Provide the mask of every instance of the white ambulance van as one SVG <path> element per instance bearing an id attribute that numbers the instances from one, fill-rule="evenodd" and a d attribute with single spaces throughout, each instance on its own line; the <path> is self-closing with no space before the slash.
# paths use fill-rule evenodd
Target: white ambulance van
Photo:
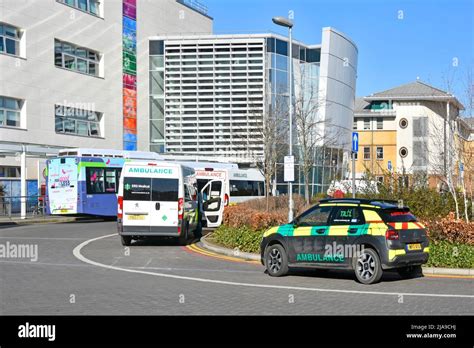
<path id="1" fill-rule="evenodd" d="M 200 204 L 197 189 L 197 182 L 194 169 L 180 164 L 161 161 L 132 161 L 124 164 L 120 178 L 118 196 L 118 229 L 123 245 L 130 245 L 132 240 L 160 236 L 176 237 L 181 245 L 185 245 L 192 233 L 197 237 L 201 235 L 202 224 L 199 209 Z"/>
<path id="2" fill-rule="evenodd" d="M 264 196 L 264 177 L 257 169 L 219 168 L 210 166 L 206 167 L 200 167 L 198 163 L 195 168 L 198 189 L 202 196 L 202 217 L 204 225 L 208 227 L 218 227 L 222 223 L 224 207 L 229 205 L 243 202 L 252 199 L 259 198 Z"/>

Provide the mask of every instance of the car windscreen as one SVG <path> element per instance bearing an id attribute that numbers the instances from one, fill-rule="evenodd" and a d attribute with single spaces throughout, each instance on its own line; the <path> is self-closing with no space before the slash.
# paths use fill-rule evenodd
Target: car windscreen
<path id="1" fill-rule="evenodd" d="M 177 202 L 178 198 L 179 180 L 177 179 L 161 178 L 152 178 L 152 201 L 167 201 L 171 202 L 172 201 Z"/>
<path id="2" fill-rule="evenodd" d="M 416 222 L 417 220 L 415 216 L 411 213 L 409 209 L 404 208 L 402 209 L 387 209 L 382 212 L 384 221 L 387 222 Z"/>
<path id="3" fill-rule="evenodd" d="M 151 195 L 151 178 L 124 177 L 123 194 L 123 200 L 142 201 L 150 201 Z"/>

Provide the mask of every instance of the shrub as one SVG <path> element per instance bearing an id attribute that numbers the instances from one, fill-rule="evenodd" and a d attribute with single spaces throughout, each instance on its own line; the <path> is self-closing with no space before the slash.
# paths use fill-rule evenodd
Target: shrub
<path id="1" fill-rule="evenodd" d="M 231 227 L 222 225 L 212 233 L 212 241 L 214 241 L 218 244 L 231 249 L 237 248 L 241 251 L 246 252 L 251 252 L 258 253 L 260 248 L 260 243 L 262 239 L 263 231 L 256 231 L 250 228 L 245 226 L 237 227 Z"/>
<path id="2" fill-rule="evenodd" d="M 427 266 L 436 267 L 461 268 L 474 268 L 474 247 L 470 245 L 458 243 L 454 243 L 447 241 L 432 241 L 430 245 L 430 257 Z"/>
<path id="3" fill-rule="evenodd" d="M 256 199 L 232 206 L 226 207 L 224 211 L 223 221 L 225 225 L 232 227 L 238 227 L 245 226 L 255 230 L 263 230 L 271 227 L 287 223 L 288 221 L 288 196 L 279 196 L 277 197 L 270 197 L 269 203 L 270 209 L 266 212 L 266 199 Z M 294 198 L 295 216 L 306 210 L 310 206 L 306 206 L 302 197 L 295 195 Z"/>
<path id="4" fill-rule="evenodd" d="M 472 222 L 467 223 L 465 220 L 456 220 L 454 217 L 454 213 L 450 213 L 448 216 L 440 219 L 424 221 L 421 222 L 426 226 L 428 234 L 431 240 L 438 241 L 446 241 L 454 243 L 464 243 L 470 245 L 474 245 L 474 223 Z"/>
<path id="5" fill-rule="evenodd" d="M 405 205 L 409 207 L 412 212 L 420 219 L 430 220 L 447 216 L 450 212 L 455 211 L 454 201 L 449 193 L 438 193 L 435 189 L 425 188 L 414 188 L 402 191 L 394 192 L 393 193 L 386 190 L 381 190 L 379 194 L 358 195 L 359 198 L 397 200 L 402 199 Z"/>

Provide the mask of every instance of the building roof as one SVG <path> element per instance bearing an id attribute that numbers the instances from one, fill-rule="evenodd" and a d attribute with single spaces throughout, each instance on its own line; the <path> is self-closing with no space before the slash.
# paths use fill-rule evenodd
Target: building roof
<path id="1" fill-rule="evenodd" d="M 356 97 L 355 101 L 354 112 L 354 116 L 359 117 L 393 117 L 396 115 L 394 111 L 389 109 L 385 110 L 383 111 L 385 112 L 380 112 L 380 110 L 372 110 L 370 106 L 372 106 L 370 102 L 365 100 L 361 97 Z"/>
<path id="2" fill-rule="evenodd" d="M 462 120 L 470 127 L 472 128 L 470 129 L 474 129 L 474 117 L 463 117 Z"/>
<path id="3" fill-rule="evenodd" d="M 365 101 L 384 100 L 390 99 L 391 100 L 420 100 L 443 101 L 452 101 L 458 108 L 462 110 L 464 109 L 463 105 L 459 102 L 455 96 L 451 94 L 418 80 L 413 82 L 405 84 L 383 91 L 371 94 L 371 95 L 364 98 Z"/>

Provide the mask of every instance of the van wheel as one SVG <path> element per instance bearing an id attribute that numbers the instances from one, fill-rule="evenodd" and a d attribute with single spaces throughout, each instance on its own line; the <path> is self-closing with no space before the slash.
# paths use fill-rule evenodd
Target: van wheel
<path id="1" fill-rule="evenodd" d="M 285 250 L 282 245 L 278 244 L 274 244 L 269 246 L 265 250 L 264 256 L 265 266 L 267 271 L 270 276 L 278 277 L 286 275 L 288 272 L 288 259 Z"/>
<path id="2" fill-rule="evenodd" d="M 398 274 L 404 279 L 408 279 L 417 277 L 422 275 L 422 269 L 421 265 L 417 265 L 415 266 L 410 266 L 399 268 L 397 270 Z"/>
<path id="3" fill-rule="evenodd" d="M 183 246 L 187 245 L 188 237 L 189 225 L 188 221 L 186 224 L 184 224 L 182 231 L 179 237 L 178 236 L 178 241 L 179 245 Z"/>
<path id="4" fill-rule="evenodd" d="M 371 249 L 364 249 L 358 258 L 354 258 L 354 262 L 353 267 L 356 277 L 359 282 L 363 284 L 373 284 L 379 282 L 382 276 L 383 271 L 382 271 L 380 258 L 375 250 Z"/>
<path id="5" fill-rule="evenodd" d="M 125 236 L 121 235 L 121 242 L 123 246 L 129 246 L 131 245 L 132 237 L 128 236 Z"/>

